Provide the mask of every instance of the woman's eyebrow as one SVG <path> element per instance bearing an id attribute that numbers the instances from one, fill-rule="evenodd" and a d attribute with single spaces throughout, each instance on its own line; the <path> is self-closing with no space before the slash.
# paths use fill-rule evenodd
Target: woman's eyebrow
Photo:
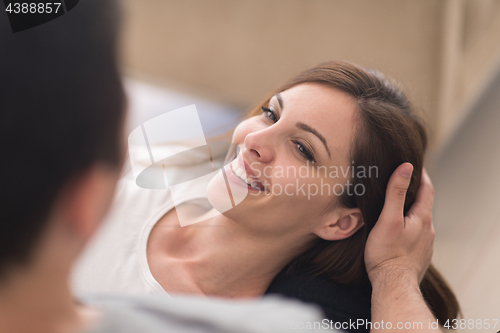
<path id="1" fill-rule="evenodd" d="M 275 96 L 277 99 L 281 109 L 283 109 L 283 104 L 284 106 L 283 101 L 281 96 L 278 92 L 276 95 L 275 93 Z"/>
<path id="2" fill-rule="evenodd" d="M 318 137 L 321 142 L 323 143 L 326 150 L 330 158 L 331 158 L 330 150 L 329 149 L 326 142 L 325 138 L 316 130 L 301 122 L 297 122 L 296 125 L 296 127 L 300 129 L 311 133 Z"/>

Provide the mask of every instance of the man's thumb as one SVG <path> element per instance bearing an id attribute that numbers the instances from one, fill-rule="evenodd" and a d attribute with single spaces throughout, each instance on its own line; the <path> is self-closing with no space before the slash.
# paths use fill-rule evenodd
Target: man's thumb
<path id="1" fill-rule="evenodd" d="M 404 221 L 404 205 L 406 197 L 406 193 L 411 180 L 411 176 L 413 171 L 413 166 L 409 163 L 403 163 L 393 173 L 388 183 L 385 201 L 381 216 L 385 220 L 393 222 Z"/>

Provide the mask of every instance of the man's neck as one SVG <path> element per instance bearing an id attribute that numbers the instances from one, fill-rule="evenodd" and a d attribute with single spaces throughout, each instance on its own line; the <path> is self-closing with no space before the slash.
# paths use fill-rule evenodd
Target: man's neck
<path id="1" fill-rule="evenodd" d="M 63 274 L 59 271 L 51 272 L 49 268 L 42 269 L 40 266 L 33 265 L 11 270 L 6 278 L 0 284 L 0 332 L 19 333 L 38 332 L 65 333 L 74 331 L 84 324 L 69 289 L 68 282 L 68 274 Z"/>

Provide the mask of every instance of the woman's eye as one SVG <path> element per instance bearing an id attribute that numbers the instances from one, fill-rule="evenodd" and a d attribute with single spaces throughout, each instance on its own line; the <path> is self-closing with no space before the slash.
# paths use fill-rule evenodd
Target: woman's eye
<path id="1" fill-rule="evenodd" d="M 271 109 L 266 107 L 262 107 L 263 112 L 265 115 L 265 117 L 269 118 L 271 121 L 276 122 L 278 121 L 278 119 L 275 112 Z"/>
<path id="2" fill-rule="evenodd" d="M 297 141 L 293 141 L 296 146 L 298 152 L 302 155 L 309 161 L 312 163 L 316 163 L 316 162 L 313 155 L 308 148 L 307 148 L 301 143 Z"/>

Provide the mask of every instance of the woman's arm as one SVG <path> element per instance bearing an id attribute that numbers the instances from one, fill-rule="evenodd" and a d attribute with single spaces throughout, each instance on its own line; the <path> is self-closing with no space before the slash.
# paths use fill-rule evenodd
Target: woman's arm
<path id="1" fill-rule="evenodd" d="M 391 177 L 387 187 L 385 204 L 379 219 L 368 237 L 365 253 L 365 262 L 368 274 L 373 287 L 372 300 L 372 332 L 433 332 L 440 331 L 435 318 L 427 306 L 420 292 L 419 285 L 430 263 L 433 249 L 434 231 L 432 220 L 432 208 L 434 196 L 434 190 L 427 173 L 423 170 L 421 182 L 416 201 L 408 212 L 407 217 L 403 216 L 405 198 L 413 167 L 407 162 L 398 167 Z"/>

